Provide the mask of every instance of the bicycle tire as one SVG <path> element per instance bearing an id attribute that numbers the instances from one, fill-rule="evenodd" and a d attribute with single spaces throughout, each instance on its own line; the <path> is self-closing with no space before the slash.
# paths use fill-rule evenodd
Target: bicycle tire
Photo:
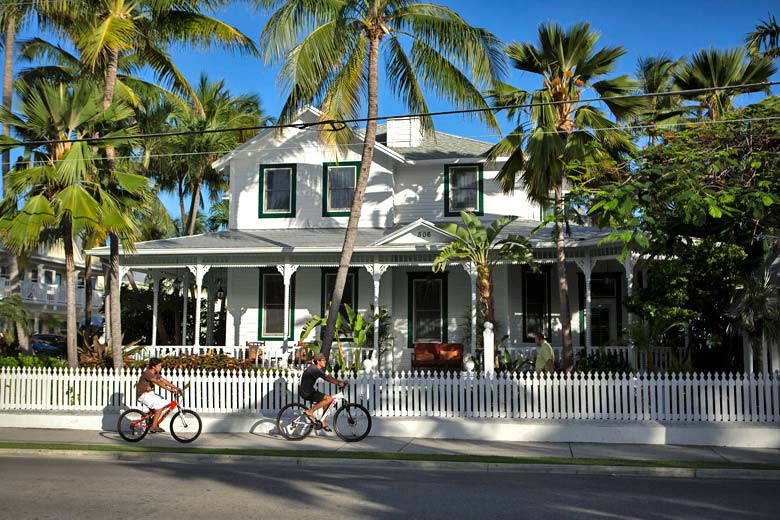
<path id="1" fill-rule="evenodd" d="M 128 409 L 119 416 L 117 423 L 117 430 L 120 436 L 127 442 L 138 442 L 146 436 L 149 430 L 150 425 L 149 421 L 143 420 L 146 415 L 141 410 L 135 409 Z"/>
<path id="2" fill-rule="evenodd" d="M 340 408 L 336 413 L 334 419 L 334 429 L 339 438 L 346 442 L 357 442 L 363 439 L 369 434 L 372 425 L 372 421 L 370 413 L 364 406 L 354 403 L 348 403 Z"/>
<path id="3" fill-rule="evenodd" d="M 172 437 L 180 443 L 190 443 L 198 438 L 202 430 L 202 423 L 201 419 L 197 413 L 188 409 L 182 409 L 171 418 L 169 426 Z"/>
<path id="4" fill-rule="evenodd" d="M 307 409 L 302 403 L 291 403 L 282 408 L 279 412 L 276 420 L 277 430 L 285 439 L 293 441 L 299 441 L 307 437 L 313 429 L 313 425 L 309 420 L 305 413 Z"/>

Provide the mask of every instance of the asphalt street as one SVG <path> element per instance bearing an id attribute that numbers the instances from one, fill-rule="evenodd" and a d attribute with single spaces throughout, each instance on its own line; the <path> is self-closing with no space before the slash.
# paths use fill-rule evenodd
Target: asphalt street
<path id="1" fill-rule="evenodd" d="M 164 518 L 169 519 L 228 518 L 447 518 L 499 518 L 658 519 L 708 518 L 750 519 L 777 518 L 780 500 L 777 481 L 745 480 L 701 480 L 493 472 L 470 470 L 423 470 L 339 465 L 338 460 L 324 461 L 321 466 L 297 467 L 279 460 L 258 459 L 256 463 L 202 463 L 196 462 L 156 463 L 39 456 L 0 456 L 0 519 L 45 519 Z"/>

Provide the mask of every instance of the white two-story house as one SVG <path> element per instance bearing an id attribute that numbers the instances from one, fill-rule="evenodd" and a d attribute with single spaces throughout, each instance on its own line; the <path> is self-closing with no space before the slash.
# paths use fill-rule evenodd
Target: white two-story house
<path id="1" fill-rule="evenodd" d="M 230 223 L 226 231 L 136 244 L 136 253 L 122 256 L 122 267 L 151 274 L 157 288 L 160 278 L 176 278 L 209 299 L 207 325 L 211 329 L 216 294 L 226 304 L 226 346 L 242 346 L 255 341 L 287 347 L 297 344 L 303 325 L 314 315 L 324 315 L 332 290 L 361 158 L 361 142 L 344 153 L 321 144 L 319 131 L 302 127 L 263 132 L 213 163 L 216 169 L 229 172 Z M 504 214 L 519 217 L 505 232 L 527 236 L 540 224 L 541 208 L 529 200 L 519 184 L 512 195 L 503 194 L 494 179 L 500 165 L 487 165 L 481 156 L 492 144 L 447 134 L 422 135 L 416 119 L 398 119 L 381 126 L 365 197 L 358 237 L 343 300 L 364 313 L 373 305 L 389 311 L 391 327 L 380 362 L 383 368 L 408 369 L 414 342 L 463 342 L 467 354 L 476 347 L 476 317 L 475 274 L 468 265 L 452 265 L 443 273 L 432 273 L 433 259 L 453 237 L 441 231 L 435 224 L 460 221 L 460 210 L 475 212 L 487 223 Z M 599 245 L 607 231 L 575 226 L 567 240 L 568 272 L 575 346 L 617 345 L 628 317 L 622 304 L 634 285 L 634 258 L 620 264 L 617 244 Z M 537 273 L 523 265 L 501 264 L 494 274 L 496 334 L 510 350 L 532 344 L 529 334 L 541 330 L 551 337 L 553 345 L 561 345 L 554 247 L 551 231 L 544 230 L 529 237 L 541 268 Z M 318 120 L 318 112 L 311 108 L 300 115 L 301 124 Z M 215 343 L 213 330 L 209 330 L 205 343 Z M 106 257 L 106 248 L 92 252 Z M 194 342 L 201 344 L 199 329 Z"/>

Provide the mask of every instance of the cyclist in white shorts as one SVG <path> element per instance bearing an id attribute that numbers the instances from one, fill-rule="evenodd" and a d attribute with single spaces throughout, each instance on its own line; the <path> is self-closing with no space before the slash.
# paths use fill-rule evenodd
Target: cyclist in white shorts
<path id="1" fill-rule="evenodd" d="M 159 425 L 161 415 L 163 410 L 171 402 L 154 392 L 154 386 L 156 385 L 174 393 L 179 392 L 179 388 L 174 385 L 169 381 L 161 377 L 162 361 L 158 358 L 150 358 L 148 367 L 142 374 L 137 385 L 136 396 L 138 402 L 155 411 L 152 425 L 150 429 L 151 433 L 165 432 Z"/>

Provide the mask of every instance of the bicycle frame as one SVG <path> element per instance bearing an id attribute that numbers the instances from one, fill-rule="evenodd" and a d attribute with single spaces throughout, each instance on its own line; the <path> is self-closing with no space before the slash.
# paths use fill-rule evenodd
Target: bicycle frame
<path id="1" fill-rule="evenodd" d="M 172 412 L 177 409 L 181 409 L 177 399 L 174 398 L 169 404 L 162 408 L 163 411 L 160 417 L 159 423 L 162 423 L 168 416 Z M 156 410 L 150 410 L 142 418 L 137 421 L 132 422 L 130 425 L 131 427 L 135 427 L 147 421 L 152 420 Z M 147 408 L 149 407 L 143 406 Z"/>
<path id="2" fill-rule="evenodd" d="M 314 415 L 320 422 L 324 423 L 327 419 L 332 410 L 338 410 L 342 405 L 346 404 L 346 397 L 342 391 L 335 393 L 331 396 L 333 400 L 328 406 L 323 409 L 317 410 Z"/>

